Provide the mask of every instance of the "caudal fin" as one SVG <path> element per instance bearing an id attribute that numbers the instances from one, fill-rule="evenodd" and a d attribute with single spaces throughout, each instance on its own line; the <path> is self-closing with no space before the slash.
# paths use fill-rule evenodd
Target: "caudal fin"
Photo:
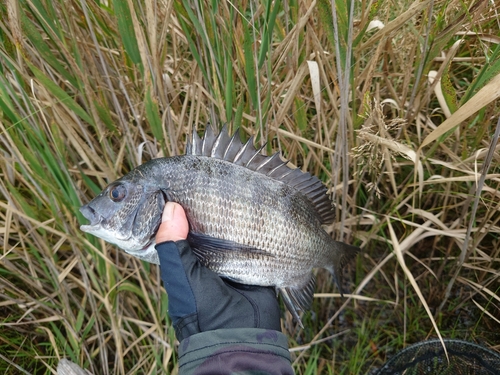
<path id="1" fill-rule="evenodd" d="M 326 267 L 331 273 L 342 297 L 343 297 L 343 287 L 342 289 L 343 281 L 343 274 L 342 269 L 353 259 L 354 259 L 361 249 L 358 247 L 346 244 L 338 241 L 334 241 L 334 246 L 335 246 L 331 260 L 329 265 Z"/>
<path id="2" fill-rule="evenodd" d="M 309 309 L 312 303 L 315 286 L 315 277 L 311 274 L 308 282 L 303 287 L 290 287 L 278 288 L 282 296 L 283 301 L 295 320 L 297 321 L 302 328 L 304 328 L 299 315 L 299 311 L 305 311 Z M 332 256 L 328 263 L 325 267 L 331 272 L 342 296 L 343 296 L 342 283 L 342 270 L 348 262 L 352 260 L 360 251 L 360 248 L 343 243 L 334 241 L 333 247 Z"/>

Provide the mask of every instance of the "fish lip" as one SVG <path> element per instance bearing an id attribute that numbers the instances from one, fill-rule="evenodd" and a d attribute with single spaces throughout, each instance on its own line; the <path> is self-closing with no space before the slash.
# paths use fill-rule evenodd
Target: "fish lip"
<path id="1" fill-rule="evenodd" d="M 147 249 L 151 244 L 153 241 L 151 238 L 146 244 L 146 245 L 142 247 L 139 251 L 143 251 Z"/>
<path id="2" fill-rule="evenodd" d="M 81 224 L 80 229 L 85 232 L 90 232 L 99 229 L 104 218 L 99 214 L 91 207 L 89 205 L 85 205 L 80 208 L 80 211 L 85 218 L 91 222 L 87 225 L 82 225 Z"/>
<path id="3" fill-rule="evenodd" d="M 81 231 L 91 233 L 96 231 L 101 228 L 100 222 L 94 225 L 81 225 L 80 228 Z"/>
<path id="4" fill-rule="evenodd" d="M 148 249 L 153 242 L 154 242 L 153 239 L 151 239 L 146 243 L 147 244 L 140 249 L 138 250 L 133 250 L 134 253 L 140 253 Z"/>

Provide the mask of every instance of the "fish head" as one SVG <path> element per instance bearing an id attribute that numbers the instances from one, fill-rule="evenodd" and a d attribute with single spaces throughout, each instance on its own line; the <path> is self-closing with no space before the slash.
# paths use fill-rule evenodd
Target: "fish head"
<path id="1" fill-rule="evenodd" d="M 163 210 L 166 200 L 164 192 L 157 187 L 134 183 L 121 178 L 107 186 L 100 194 L 87 204 L 81 207 L 80 212 L 91 222 L 87 225 L 81 225 L 81 230 L 103 239 L 118 246 L 130 254 L 149 262 L 159 264 L 158 256 L 154 247 L 156 233 L 160 224 Z"/>

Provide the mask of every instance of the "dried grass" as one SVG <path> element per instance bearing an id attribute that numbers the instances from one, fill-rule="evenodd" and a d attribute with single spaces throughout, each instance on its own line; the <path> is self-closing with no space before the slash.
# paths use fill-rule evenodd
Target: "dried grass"
<path id="1" fill-rule="evenodd" d="M 195 127 L 202 129 L 207 121 L 238 127 L 268 143 L 268 152 L 278 148 L 296 165 L 320 177 L 334 194 L 339 222 L 328 228 L 333 236 L 362 246 L 364 252 L 346 272 L 351 276 L 351 294 L 340 300 L 327 274 L 318 272 L 318 289 L 312 312 L 304 316 L 305 330 L 300 330 L 287 314 L 282 323 L 288 335 L 297 373 L 368 373 L 403 346 L 436 335 L 477 340 L 492 347 L 498 343 L 500 234 L 500 147 L 493 136 L 498 115 L 499 46 L 497 5 L 486 2 L 356 2 L 351 18 L 349 8 L 338 2 L 334 19 L 330 1 L 267 2 L 221 3 L 213 10 L 211 2 L 135 1 L 85 1 L 21 2 L 9 0 L 0 5 L 0 117 L 0 277 L 0 368 L 6 373 L 53 373 L 60 358 L 67 358 L 96 374 L 176 373 L 175 337 L 166 312 L 167 300 L 155 266 L 141 263 L 102 241 L 79 232 L 83 220 L 77 209 L 108 183 L 149 158 L 182 153 L 186 136 Z M 373 20 L 378 28 L 368 29 Z"/>

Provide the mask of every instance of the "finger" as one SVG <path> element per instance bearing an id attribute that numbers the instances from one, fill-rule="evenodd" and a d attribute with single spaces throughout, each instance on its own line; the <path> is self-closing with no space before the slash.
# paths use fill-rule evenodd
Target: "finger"
<path id="1" fill-rule="evenodd" d="M 162 217 L 162 222 L 158 230 L 156 237 L 156 244 L 168 241 L 177 241 L 186 239 L 189 229 L 189 225 L 183 208 L 179 204 L 172 202 L 167 202 L 164 209 Z"/>

